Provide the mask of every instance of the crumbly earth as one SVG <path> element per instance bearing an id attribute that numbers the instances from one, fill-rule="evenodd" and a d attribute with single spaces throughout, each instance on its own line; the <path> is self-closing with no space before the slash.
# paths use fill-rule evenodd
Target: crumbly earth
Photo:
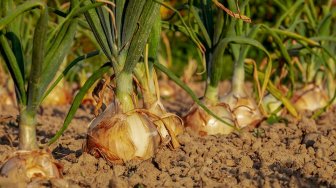
<path id="1" fill-rule="evenodd" d="M 174 150 L 164 147 L 160 148 L 154 158 L 141 162 L 130 162 L 124 165 L 116 165 L 110 166 L 102 159 L 97 159 L 90 155 L 82 152 L 82 145 L 85 139 L 87 126 L 93 117 L 91 108 L 81 108 L 65 133 L 50 149 L 53 155 L 63 166 L 63 180 L 59 181 L 51 180 L 39 182 L 40 187 L 175 187 L 321 187 L 336 187 L 336 108 L 331 109 L 317 120 L 310 119 L 311 113 L 306 113 L 299 121 L 285 114 L 280 122 L 271 125 L 263 121 L 256 129 L 246 129 L 239 133 L 235 133 L 225 136 L 210 136 L 200 138 L 186 132 L 178 137 L 182 147 Z M 0 106 L 0 166 L 18 148 L 18 112 L 14 107 L 6 106 Z M 42 108 L 38 118 L 39 124 L 37 133 L 40 142 L 45 143 L 61 126 L 66 115 L 68 107 Z M 164 102 L 168 109 L 181 115 L 185 114 L 192 103 L 185 93 L 178 91 L 179 95 Z M 0 177 L 0 187 L 12 187 L 17 184 L 16 179 Z"/>

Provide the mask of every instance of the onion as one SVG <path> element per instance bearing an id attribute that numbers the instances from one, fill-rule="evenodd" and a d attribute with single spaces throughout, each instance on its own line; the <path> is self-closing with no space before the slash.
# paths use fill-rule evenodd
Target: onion
<path id="1" fill-rule="evenodd" d="M 6 88 L 1 88 L 3 86 L 0 86 L 0 100 L 0 104 L 5 105 L 13 105 L 15 104 L 12 98 L 9 93 L 4 89 Z"/>
<path id="2" fill-rule="evenodd" d="M 160 14 L 161 18 L 166 19 L 170 17 L 174 12 L 168 8 L 164 7 L 166 6 L 161 6 L 160 9 Z M 176 4 L 176 0 L 170 0 L 172 1 L 168 1 L 168 5 L 172 6 L 172 7 Z"/>
<path id="3" fill-rule="evenodd" d="M 212 135 L 221 134 L 228 134 L 234 131 L 234 128 L 229 126 L 218 120 L 214 117 L 210 115 L 206 112 L 200 107 L 196 104 L 195 104 L 184 118 L 185 122 L 185 126 L 190 128 L 190 130 L 194 132 L 200 136 Z M 212 105 L 207 105 L 210 111 L 211 111 L 227 122 L 233 125 L 234 125 L 233 119 L 229 111 L 228 110 L 226 105 L 222 104 L 218 103 L 220 104 Z"/>
<path id="4" fill-rule="evenodd" d="M 112 103 L 108 107 L 104 112 L 91 122 L 87 135 L 87 140 L 83 150 L 97 157 L 102 157 L 110 163 L 123 163 L 135 159 L 146 160 L 153 156 L 160 142 L 157 130 L 148 117 L 142 113 L 135 110 L 127 113 L 122 113 L 122 110 L 116 105 Z"/>
<path id="5" fill-rule="evenodd" d="M 306 110 L 313 111 L 323 107 L 328 104 L 328 97 L 324 90 L 319 86 L 315 84 L 308 84 L 308 85 L 300 89 L 295 92 L 292 100 L 296 109 L 299 111 L 304 111 Z"/>
<path id="6" fill-rule="evenodd" d="M 175 91 L 172 85 L 170 84 L 169 84 L 168 80 L 164 80 L 160 82 L 159 81 L 160 95 L 160 96 L 167 99 L 167 98 L 171 98 L 175 95 Z"/>
<path id="7" fill-rule="evenodd" d="M 1 174 L 6 176 L 23 180 L 29 181 L 34 178 L 44 178 L 48 179 L 53 178 L 61 178 L 62 174 L 61 172 L 62 168 L 60 164 L 55 161 L 49 152 L 43 151 L 17 151 L 14 156 L 7 160 L 5 164 L 1 167 Z"/>
<path id="8" fill-rule="evenodd" d="M 277 99 L 271 94 L 268 94 L 263 98 L 261 103 L 263 108 L 266 112 L 268 114 L 274 114 L 274 112 L 277 116 L 281 115 L 281 114 L 283 110 L 278 110 L 279 108 L 282 104 L 282 102 Z"/>
<path id="9" fill-rule="evenodd" d="M 8 78 L 6 75 L 1 75 L 5 73 L 2 73 L 1 70 L 1 66 L 0 69 L 0 104 L 5 105 L 12 105 L 10 106 L 16 105 L 15 94 L 15 90 L 13 80 Z"/>
<path id="10" fill-rule="evenodd" d="M 239 128 L 243 128 L 247 126 L 250 126 L 254 127 L 259 123 L 260 123 L 263 118 L 256 103 L 254 99 L 250 98 L 245 92 L 233 92 L 231 91 L 230 93 L 223 97 L 220 101 L 226 103 L 229 107 L 233 117 L 237 123 L 237 127 Z"/>
<path id="11" fill-rule="evenodd" d="M 47 97 L 43 100 L 42 105 L 46 106 L 65 105 L 70 104 L 71 100 L 71 95 L 69 86 L 64 82 L 61 82 L 53 89 Z"/>

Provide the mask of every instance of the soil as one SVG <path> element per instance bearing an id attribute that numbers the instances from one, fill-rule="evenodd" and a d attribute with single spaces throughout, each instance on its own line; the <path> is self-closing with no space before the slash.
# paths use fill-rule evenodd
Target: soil
<path id="1" fill-rule="evenodd" d="M 50 180 L 40 183 L 40 186 L 53 187 L 183 187 L 329 187 L 336 187 L 336 108 L 331 109 L 317 120 L 310 119 L 311 113 L 306 113 L 299 121 L 288 115 L 284 115 L 281 121 L 271 125 L 264 122 L 256 129 L 245 129 L 241 132 L 228 135 L 209 136 L 200 138 L 186 132 L 178 137 L 182 147 L 174 150 L 164 147 L 160 148 L 155 157 L 149 160 L 141 162 L 130 162 L 124 165 L 116 165 L 110 166 L 102 159 L 97 159 L 90 155 L 82 152 L 82 145 L 86 136 L 87 125 L 93 119 L 92 108 L 81 107 L 64 135 L 54 144 L 50 148 L 53 155 L 63 166 L 63 181 Z M 15 107 L 9 106 L 0 106 L 0 166 L 18 148 L 18 113 Z M 39 125 L 37 134 L 40 142 L 45 143 L 61 126 L 69 106 L 41 108 L 38 118 Z M 183 116 L 192 104 L 192 100 L 183 92 L 178 92 L 177 96 L 172 99 L 165 99 L 164 103 L 169 110 Z M 0 177 L 0 187 L 12 187 L 17 184 L 16 180 L 5 177 Z M 193 84 L 198 91 L 202 90 L 203 84 Z M 229 87 L 225 81 L 222 85 L 222 91 Z"/>

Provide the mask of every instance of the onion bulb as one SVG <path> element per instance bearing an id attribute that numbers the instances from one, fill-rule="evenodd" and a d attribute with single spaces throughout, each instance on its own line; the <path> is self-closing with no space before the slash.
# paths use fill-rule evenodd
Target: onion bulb
<path id="1" fill-rule="evenodd" d="M 268 95 L 264 96 L 261 103 L 263 108 L 266 112 L 268 114 L 274 114 L 274 113 L 279 116 L 282 112 L 282 108 L 281 110 L 278 110 L 279 108 L 282 104 L 282 102 L 277 99 L 271 94 L 266 94 Z"/>
<path id="2" fill-rule="evenodd" d="M 5 75 L 4 78 L 1 78 L 1 69 L 0 71 L 0 104 L 5 105 L 12 105 L 10 106 L 16 105 L 15 94 L 15 90 L 14 85 L 12 79 L 8 79 Z M 1 80 L 2 79 L 4 80 Z M 3 81 L 5 82 L 2 82 Z"/>
<path id="3" fill-rule="evenodd" d="M 113 103 L 111 103 L 103 113 L 96 118 L 90 123 L 87 135 L 87 140 L 84 146 L 84 151 L 88 152 L 96 157 L 102 157 L 110 163 L 123 163 L 135 159 L 146 160 L 153 156 L 160 142 L 159 135 L 155 126 L 147 116 L 142 113 L 135 110 L 125 113 L 122 112 L 121 108 Z"/>
<path id="4" fill-rule="evenodd" d="M 1 85 L 0 88 L 0 104 L 3 105 L 13 105 L 14 103 L 13 99 L 12 98 L 8 92 L 3 88 L 2 87 Z"/>
<path id="5" fill-rule="evenodd" d="M 190 128 L 191 131 L 194 132 L 200 136 L 212 135 L 221 134 L 228 134 L 234 131 L 234 128 L 227 125 L 217 119 L 209 114 L 196 104 L 195 104 L 184 118 L 185 122 L 185 126 Z M 234 122 L 232 121 L 232 117 L 229 111 L 228 110 L 226 105 L 222 104 L 218 103 L 220 104 L 212 105 L 207 105 L 208 109 L 217 115 L 225 121 L 231 124 L 232 125 L 234 125 Z"/>
<path id="6" fill-rule="evenodd" d="M 166 6 L 161 6 L 160 9 L 160 14 L 162 19 L 166 19 L 170 17 L 173 13 L 174 12 L 170 9 L 165 7 Z M 176 2 L 176 0 L 172 0 L 167 3 L 171 6 L 175 6 L 174 5 Z"/>
<path id="7" fill-rule="evenodd" d="M 7 161 L 1 168 L 1 175 L 6 175 L 4 176 L 15 178 L 26 181 L 29 181 L 34 178 L 44 178 L 48 179 L 53 178 L 61 178 L 62 174 L 61 172 L 62 168 L 60 164 L 55 161 L 50 153 L 43 151 L 17 151 L 14 156 L 7 160 Z"/>
<path id="8" fill-rule="evenodd" d="M 160 82 L 159 81 L 160 92 L 160 96 L 163 98 L 168 99 L 166 98 L 171 98 L 175 95 L 175 91 L 173 87 L 168 81 L 169 80 L 164 80 Z"/>
<path id="9" fill-rule="evenodd" d="M 221 97 L 221 102 L 222 102 L 226 103 L 229 107 L 233 117 L 237 123 L 237 127 L 239 128 L 243 128 L 249 126 L 255 127 L 263 118 L 257 105 L 254 99 L 250 98 L 245 92 L 232 92 L 231 90 L 231 92 L 222 98 Z"/>
<path id="10" fill-rule="evenodd" d="M 43 100 L 42 105 L 47 106 L 52 105 L 50 106 L 65 105 L 70 104 L 71 100 L 71 94 L 69 86 L 63 81 L 62 81 L 51 91 L 47 97 Z"/>
<path id="11" fill-rule="evenodd" d="M 314 84 L 310 84 L 300 89 L 295 92 L 292 100 L 296 109 L 299 111 L 304 111 L 306 110 L 313 111 L 323 107 L 328 104 L 328 97 L 324 90 L 321 87 Z"/>

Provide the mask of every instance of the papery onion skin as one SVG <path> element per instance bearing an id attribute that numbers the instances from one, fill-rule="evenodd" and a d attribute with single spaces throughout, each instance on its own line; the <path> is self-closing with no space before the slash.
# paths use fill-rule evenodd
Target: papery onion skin
<path id="1" fill-rule="evenodd" d="M 191 131 L 199 135 L 199 136 L 203 136 L 221 134 L 225 135 L 229 134 L 234 131 L 234 128 L 229 126 L 218 120 L 214 117 L 210 115 L 197 105 L 195 104 L 184 118 L 185 122 L 185 126 L 190 128 Z M 229 123 L 234 124 L 232 120 L 232 117 L 227 109 L 225 105 L 208 105 L 209 110 L 216 114 L 224 120 Z"/>
<path id="2" fill-rule="evenodd" d="M 172 148 L 176 149 L 176 148 L 180 147 L 180 144 L 177 138 L 178 135 L 183 133 L 184 131 L 183 123 L 176 117 L 174 116 L 169 116 L 165 117 L 162 117 L 159 119 L 154 120 L 153 122 L 160 136 L 161 140 L 161 144 L 165 145 L 169 144 Z"/>
<path id="3" fill-rule="evenodd" d="M 225 103 L 229 106 L 233 117 L 237 123 L 238 128 L 243 128 L 249 126 L 254 127 L 256 126 L 262 121 L 263 117 L 255 101 L 251 98 L 246 95 L 242 94 L 235 94 L 231 92 L 220 100 L 220 101 Z"/>
<path id="4" fill-rule="evenodd" d="M 326 105 L 327 105 L 329 99 L 326 93 L 321 87 L 314 84 L 309 84 L 301 89 L 297 90 L 294 95 L 292 99 L 293 103 L 295 107 L 298 111 L 306 111 L 304 110 L 313 111 L 322 108 Z"/>
<path id="5" fill-rule="evenodd" d="M 146 115 L 136 112 L 122 113 L 118 110 L 111 116 L 103 114 L 99 122 L 93 121 L 95 125 L 91 125 L 87 135 L 87 140 L 84 146 L 85 151 L 97 157 L 102 157 L 112 164 L 117 163 L 124 163 L 124 162 L 136 159 L 145 160 L 151 158 L 155 153 L 160 141 L 158 133 L 155 127 Z M 106 113 L 109 113 L 107 109 Z"/>
<path id="6" fill-rule="evenodd" d="M 158 117 L 154 118 L 153 117 L 153 122 L 155 125 L 162 139 L 163 144 L 166 144 L 168 140 L 176 143 L 172 143 L 172 144 L 174 148 L 179 147 L 179 143 L 177 141 L 175 137 L 183 133 L 184 131 L 184 127 L 182 119 L 178 119 L 180 118 L 174 114 L 168 113 L 160 101 L 156 101 L 149 107 L 148 111 Z"/>
<path id="7" fill-rule="evenodd" d="M 29 181 L 34 178 L 43 178 L 47 179 L 54 178 L 62 178 L 62 166 L 54 160 L 52 156 L 49 152 L 43 151 L 17 151 L 14 156 L 7 160 L 5 164 L 1 168 L 1 174 L 6 176 L 16 178 L 19 180 Z"/>

